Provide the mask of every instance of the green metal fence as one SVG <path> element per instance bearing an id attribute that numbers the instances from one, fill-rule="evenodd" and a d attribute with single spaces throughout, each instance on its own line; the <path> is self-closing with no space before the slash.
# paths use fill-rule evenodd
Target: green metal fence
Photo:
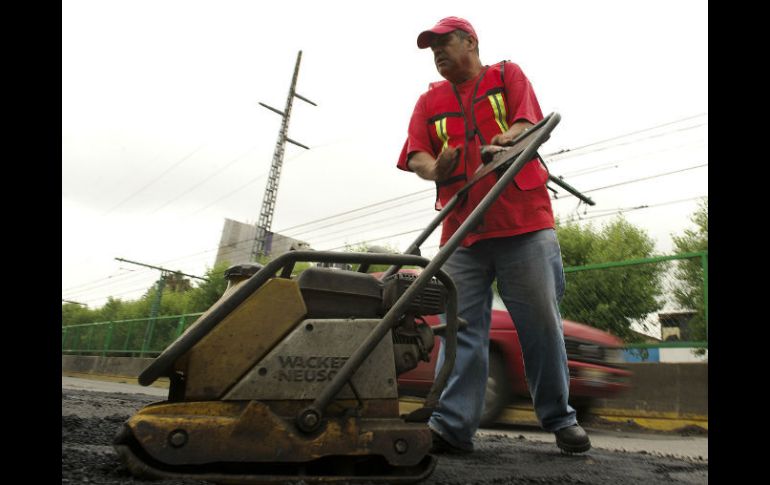
<path id="1" fill-rule="evenodd" d="M 202 313 L 189 314 L 139 319 L 121 320 L 62 326 L 62 353 L 68 354 L 137 357 L 148 357 L 157 355 L 184 332 Z"/>
<path id="2" fill-rule="evenodd" d="M 623 336 L 623 328 L 627 328 L 629 322 L 642 333 L 657 333 L 659 327 L 663 342 L 645 343 L 629 343 L 626 348 L 675 347 L 708 348 L 708 251 L 673 255 L 564 268 L 567 287 L 561 307 L 563 318 L 585 323 L 621 336 L 628 342 L 635 340 L 629 333 Z"/>
<path id="3" fill-rule="evenodd" d="M 677 316 L 682 323 L 677 336 L 669 331 L 669 340 L 658 343 L 629 343 L 625 348 L 678 347 L 707 348 L 708 310 L 708 251 L 564 268 L 567 286 L 561 309 L 564 318 L 588 324 L 618 335 L 627 327 L 623 320 L 653 329 L 660 324 L 661 314 Z M 157 355 L 184 332 L 202 313 L 80 324 L 62 326 L 62 354 L 139 357 L 152 357 Z"/>

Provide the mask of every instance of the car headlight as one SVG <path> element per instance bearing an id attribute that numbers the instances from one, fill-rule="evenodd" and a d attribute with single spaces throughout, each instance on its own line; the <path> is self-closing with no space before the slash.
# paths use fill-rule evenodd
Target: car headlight
<path id="1" fill-rule="evenodd" d="M 625 360 L 623 356 L 623 350 L 619 348 L 605 348 L 605 358 L 608 363 L 618 364 L 622 364 Z"/>
<path id="2" fill-rule="evenodd" d="M 606 383 L 609 375 L 607 372 L 601 370 L 590 368 L 584 368 L 579 370 L 579 376 L 589 382 L 596 385 Z"/>
<path id="3" fill-rule="evenodd" d="M 578 350 L 579 354 L 583 359 L 588 360 L 602 360 L 602 348 L 598 345 L 591 343 L 580 343 L 578 346 Z"/>

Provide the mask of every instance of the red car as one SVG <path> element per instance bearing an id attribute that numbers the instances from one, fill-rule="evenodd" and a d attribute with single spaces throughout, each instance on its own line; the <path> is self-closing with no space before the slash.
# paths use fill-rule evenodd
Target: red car
<path id="1" fill-rule="evenodd" d="M 579 419 L 587 413 L 595 398 L 610 398 L 628 389 L 631 373 L 623 368 L 622 341 L 611 334 L 580 323 L 564 320 L 564 332 L 570 376 L 570 404 L 578 411 Z M 496 294 L 493 303 L 490 342 L 489 376 L 487 382 L 484 409 L 480 425 L 485 426 L 493 424 L 507 405 L 518 399 L 531 399 L 526 382 L 520 345 L 515 327 L 501 299 Z M 436 338 L 430 362 L 420 362 L 417 368 L 401 374 L 398 379 L 400 394 L 426 396 L 433 381 L 440 339 Z M 425 316 L 425 320 L 432 326 L 440 323 L 438 316 Z"/>

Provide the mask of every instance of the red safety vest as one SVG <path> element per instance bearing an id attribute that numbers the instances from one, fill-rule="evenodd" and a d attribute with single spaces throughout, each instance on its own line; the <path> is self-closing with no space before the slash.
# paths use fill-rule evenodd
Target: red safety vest
<path id="1" fill-rule="evenodd" d="M 439 153 L 445 146 L 463 146 L 462 156 L 449 178 L 437 184 L 436 210 L 440 210 L 471 177 L 481 163 L 480 150 L 481 145 L 489 144 L 493 137 L 508 130 L 514 121 L 507 108 L 504 78 L 505 60 L 482 71 L 473 92 L 473 107 L 463 106 L 456 88 L 448 81 L 432 83 L 426 95 L 426 109 L 430 116 L 428 120 L 428 130 L 435 153 Z M 479 240 L 491 237 L 502 237 L 529 232 L 553 226 L 553 218 L 548 194 L 545 185 L 549 173 L 540 159 L 536 158 L 526 164 L 514 179 L 514 183 L 508 188 L 488 211 L 483 222 L 470 233 L 463 242 L 463 246 L 468 246 Z M 494 184 L 498 178 L 490 174 L 471 188 L 466 199 L 445 219 L 441 244 L 446 242 Z M 471 120 L 468 124 L 464 113 L 470 109 Z M 535 211 L 531 218 L 521 211 Z"/>

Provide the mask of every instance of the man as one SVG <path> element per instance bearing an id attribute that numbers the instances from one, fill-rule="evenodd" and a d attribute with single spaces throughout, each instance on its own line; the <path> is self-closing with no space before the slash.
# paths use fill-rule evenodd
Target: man
<path id="1" fill-rule="evenodd" d="M 555 434 L 558 447 L 569 454 L 590 450 L 590 439 L 576 421 L 575 410 L 569 406 L 569 377 L 561 317 L 558 308 L 565 286 L 560 249 L 555 233 L 552 209 L 546 185 L 548 172 L 540 160 L 529 161 L 488 211 L 483 220 L 463 241 L 443 267 L 458 285 L 459 315 L 469 322 L 468 327 L 458 333 L 458 349 L 454 369 L 429 424 L 434 436 L 434 452 L 468 453 L 473 451 L 472 438 L 478 427 L 483 406 L 488 369 L 488 353 L 493 281 L 497 280 L 499 292 L 516 326 L 522 347 L 526 375 L 536 414 L 543 428 Z M 478 36 L 469 22 L 456 16 L 439 20 L 434 27 L 419 34 L 417 42 L 419 48 L 431 48 L 437 70 L 445 80 L 432 84 L 416 103 L 409 126 L 408 137 L 397 165 L 400 169 L 414 172 L 421 178 L 437 182 L 436 208 L 440 209 L 467 181 L 482 162 L 481 147 L 485 145 L 507 146 L 517 135 L 544 118 L 530 82 L 516 64 L 503 62 L 490 66 L 481 65 L 478 48 Z M 443 222 L 441 246 L 448 240 L 497 180 L 491 173 L 476 184 Z M 439 369 L 444 360 L 443 345 L 436 365 Z"/>

